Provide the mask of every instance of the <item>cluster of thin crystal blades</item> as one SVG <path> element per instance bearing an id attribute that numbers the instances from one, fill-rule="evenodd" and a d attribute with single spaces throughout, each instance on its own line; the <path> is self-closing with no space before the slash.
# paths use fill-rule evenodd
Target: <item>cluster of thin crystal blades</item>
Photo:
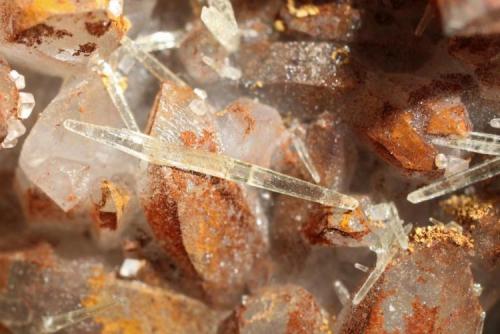
<path id="1" fill-rule="evenodd" d="M 493 158 L 478 165 L 452 175 L 446 177 L 436 182 L 415 191 L 408 195 L 408 200 L 413 203 L 418 203 L 448 194 L 473 184 L 493 177 L 500 174 L 500 158 Z M 472 152 L 496 156 L 500 155 L 500 136 L 484 133 L 472 132 L 465 138 L 436 138 L 432 141 L 437 145 Z"/>

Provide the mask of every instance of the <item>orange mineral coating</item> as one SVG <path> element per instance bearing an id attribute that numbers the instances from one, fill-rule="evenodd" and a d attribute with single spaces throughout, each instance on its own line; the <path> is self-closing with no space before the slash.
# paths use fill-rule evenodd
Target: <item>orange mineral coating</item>
<path id="1" fill-rule="evenodd" d="M 90 278 L 88 282 L 90 290 L 88 295 L 83 302 L 84 307 L 90 307 L 109 302 L 110 296 L 116 296 L 122 299 L 120 303 L 104 312 L 96 315 L 93 319 L 96 323 L 102 326 L 101 333 L 110 334 L 120 333 L 125 334 L 141 334 L 147 332 L 164 333 L 212 333 L 219 318 L 218 313 L 208 309 L 206 305 L 198 301 L 174 292 L 168 288 L 161 288 L 151 287 L 141 283 L 119 280 L 111 273 L 96 270 L 96 275 Z"/>
<path id="2" fill-rule="evenodd" d="M 380 145 L 379 149 L 384 149 L 393 158 L 406 169 L 417 171 L 432 171 L 434 168 L 434 162 L 437 152 L 435 148 L 426 142 L 416 130 L 412 124 L 412 115 L 408 112 L 395 112 L 375 124 L 367 130 L 368 137 Z"/>
<path id="3" fill-rule="evenodd" d="M 413 315 L 405 317 L 407 333 L 411 334 L 434 333 L 437 320 L 436 318 L 437 316 L 438 307 L 429 307 L 422 303 L 419 299 L 415 299 L 412 304 L 413 310 Z"/>
<path id="4" fill-rule="evenodd" d="M 427 129 L 427 134 L 440 135 L 454 135 L 464 137 L 471 131 L 471 126 L 467 118 L 464 106 L 451 106 L 453 107 L 444 108 L 440 110 L 437 110 L 431 114 L 428 124 Z"/>
<path id="5" fill-rule="evenodd" d="M 211 294 L 210 300 L 225 302 L 235 297 L 245 286 L 245 278 L 250 274 L 264 247 L 264 243 L 255 223 L 255 219 L 245 199 L 244 194 L 239 185 L 226 181 L 172 169 L 164 169 L 157 167 L 149 167 L 151 194 L 144 202 L 146 216 L 156 238 L 186 277 L 201 284 L 206 292 Z M 188 186 L 197 189 L 188 191 Z"/>
<path id="6" fill-rule="evenodd" d="M 27 29 L 41 23 L 51 16 L 58 15 L 74 14 L 80 12 L 99 10 L 106 10 L 109 4 L 109 0 L 13 0 L 21 12 L 17 22 L 18 28 L 22 30 Z"/>
<path id="7" fill-rule="evenodd" d="M 229 317 L 220 325 L 218 333 L 223 334 L 232 334 L 249 332 L 253 333 L 257 331 L 266 332 L 274 331 L 278 333 L 291 334 L 331 334 L 329 321 L 326 314 L 321 308 L 313 295 L 302 287 L 290 284 L 283 285 L 272 285 L 258 290 L 246 299 L 245 303 L 237 307 Z"/>

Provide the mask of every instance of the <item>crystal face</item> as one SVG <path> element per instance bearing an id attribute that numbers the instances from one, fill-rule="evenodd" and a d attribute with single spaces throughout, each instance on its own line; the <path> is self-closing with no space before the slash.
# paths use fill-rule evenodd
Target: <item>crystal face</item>
<path id="1" fill-rule="evenodd" d="M 495 0 L 379 1 L 275 0 L 0 0 L 0 333 L 145 334 L 171 333 L 190 334 L 339 334 L 456 334 L 499 333 L 500 162 L 500 4 Z"/>

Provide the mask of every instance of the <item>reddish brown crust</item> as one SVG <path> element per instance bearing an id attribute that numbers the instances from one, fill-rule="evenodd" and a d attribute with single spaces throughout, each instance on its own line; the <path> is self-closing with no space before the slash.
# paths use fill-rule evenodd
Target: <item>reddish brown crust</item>
<path id="1" fill-rule="evenodd" d="M 147 199 L 147 203 L 144 208 L 148 222 L 156 237 L 161 243 L 166 252 L 173 258 L 179 268 L 189 277 L 198 279 L 199 277 L 189 258 L 182 241 L 182 233 L 180 227 L 180 223 L 177 212 L 177 202 L 173 195 L 178 196 L 178 192 L 182 190 L 185 186 L 185 179 L 181 171 L 176 170 L 172 170 L 172 177 L 177 184 L 170 186 L 163 181 L 163 172 L 161 167 L 151 166 L 149 170 L 151 181 L 151 187 L 154 187 L 151 192 L 151 196 Z"/>
<path id="2" fill-rule="evenodd" d="M 73 53 L 73 56 L 79 56 L 82 54 L 86 57 L 90 56 L 97 48 L 97 45 L 94 43 L 91 42 L 80 45 L 79 44 L 79 49 Z"/>
<path id="3" fill-rule="evenodd" d="M 437 153 L 436 149 L 425 141 L 412 125 L 412 115 L 407 112 L 393 112 L 376 123 L 366 131 L 367 136 L 385 150 L 400 163 L 403 168 L 416 171 L 432 171 L 434 168 L 434 161 Z"/>
<path id="4" fill-rule="evenodd" d="M 47 38 L 52 38 L 54 37 L 60 39 L 65 37 L 69 37 L 73 36 L 71 33 L 65 30 L 57 30 L 52 27 L 42 23 L 34 26 L 25 30 L 20 32 L 14 36 L 12 41 L 16 43 L 23 44 L 29 47 L 36 46 L 42 44 L 43 40 Z"/>
<path id="5" fill-rule="evenodd" d="M 26 191 L 25 196 L 26 209 L 28 216 L 34 219 L 39 218 L 45 218 L 52 217 L 56 220 L 63 219 L 67 215 L 71 215 L 71 213 L 66 214 L 45 194 L 41 190 L 34 188 L 30 188 Z"/>
<path id="6" fill-rule="evenodd" d="M 405 317 L 406 329 L 406 334 L 425 334 L 434 333 L 437 320 L 437 315 L 438 307 L 429 307 L 422 303 L 419 299 L 415 299 L 412 304 L 413 310 L 413 315 Z"/>
<path id="7" fill-rule="evenodd" d="M 89 34 L 97 37 L 101 37 L 102 36 L 110 29 L 112 20 L 99 20 L 101 21 L 92 22 L 88 22 L 90 21 L 85 22 L 85 27 L 87 31 Z"/>
<path id="8" fill-rule="evenodd" d="M 249 109 L 248 106 L 243 103 L 239 102 L 236 102 L 232 104 L 225 110 L 228 112 L 237 114 L 241 114 L 241 115 L 246 123 L 245 132 L 246 135 L 249 135 L 255 128 L 255 126 L 256 122 L 254 118 L 251 114 Z"/>

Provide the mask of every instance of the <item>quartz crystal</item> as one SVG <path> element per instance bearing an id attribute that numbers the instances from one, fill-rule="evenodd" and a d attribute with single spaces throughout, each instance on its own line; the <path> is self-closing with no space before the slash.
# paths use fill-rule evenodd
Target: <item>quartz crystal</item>
<path id="1" fill-rule="evenodd" d="M 122 14 L 122 1 L 113 0 L 101 1 L 90 0 L 78 1 L 71 0 L 55 1 L 23 0 L 2 0 L 0 6 L 2 29 L 0 33 L 0 51 L 7 56 L 32 68 L 53 75 L 67 76 L 69 73 L 83 70 L 91 54 L 98 53 L 105 58 L 119 45 L 120 39 L 128 29 L 128 25 Z"/>
<path id="2" fill-rule="evenodd" d="M 376 285 L 361 304 L 352 306 L 347 306 L 342 312 L 336 325 L 338 333 L 348 333 L 357 332 L 364 333 L 401 331 L 405 333 L 429 333 L 438 328 L 445 332 L 461 331 L 468 333 L 476 333 L 476 329 L 480 324 L 482 310 L 477 298 L 472 292 L 472 276 L 464 250 L 457 246 L 463 236 L 455 235 L 451 231 L 448 239 L 440 239 L 446 237 L 442 231 L 439 235 L 434 228 L 424 237 L 417 239 L 412 252 L 402 251 L 398 253 Z M 448 280 L 451 276 L 455 278 L 452 285 Z M 389 293 L 397 288 L 399 293 L 393 294 Z M 452 254 L 453 260 L 448 262 Z M 467 313 L 466 317 L 460 316 Z"/>
<path id="3" fill-rule="evenodd" d="M 137 165 L 129 162 L 125 155 L 97 144 L 93 145 L 88 143 L 83 139 L 64 130 L 61 123 L 68 118 L 77 119 L 94 122 L 101 125 L 122 126 L 122 121 L 99 77 L 91 72 L 84 77 L 74 77 L 66 82 L 60 93 L 43 112 L 24 144 L 20 159 L 20 166 L 30 181 L 38 187 L 54 201 L 63 211 L 68 211 L 90 196 L 92 185 L 104 178 L 110 178 L 116 175 L 130 176 L 134 175 Z"/>
<path id="4" fill-rule="evenodd" d="M 500 244 L 500 1 L 496 0 L 82 0 L 0 0 L 0 334 L 185 334 L 496 334 L 500 332 L 499 254 Z"/>
<path id="5" fill-rule="evenodd" d="M 300 332 L 317 334 L 330 332 L 329 321 L 312 295 L 301 287 L 290 285 L 282 286 L 271 286 L 258 291 L 254 295 L 244 297 L 242 305 L 237 308 L 230 317 L 223 322 L 220 329 L 220 333 L 226 334 L 239 333 L 267 333 L 271 332 L 284 333 L 300 333 Z"/>

